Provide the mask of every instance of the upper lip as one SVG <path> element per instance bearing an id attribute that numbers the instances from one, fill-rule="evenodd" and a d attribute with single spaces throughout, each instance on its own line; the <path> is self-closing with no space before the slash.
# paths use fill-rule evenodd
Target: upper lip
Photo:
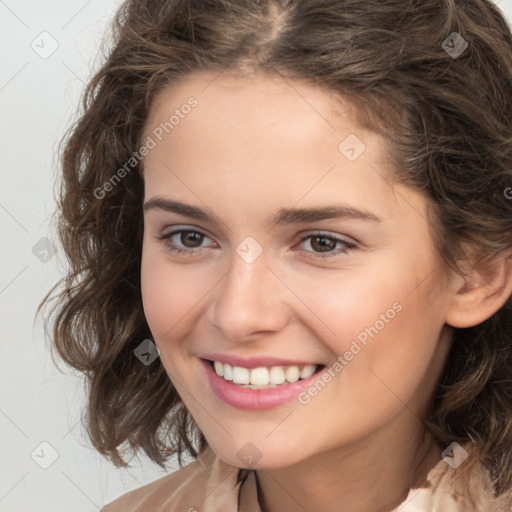
<path id="1" fill-rule="evenodd" d="M 321 363 L 316 363 L 309 361 L 292 360 L 288 359 L 266 356 L 246 357 L 238 355 L 213 353 L 211 354 L 205 354 L 201 356 L 201 358 L 213 361 L 217 361 L 229 364 L 233 366 L 238 366 L 250 369 L 261 367 L 282 366 L 301 366 L 313 364 L 317 365 L 321 365 Z"/>

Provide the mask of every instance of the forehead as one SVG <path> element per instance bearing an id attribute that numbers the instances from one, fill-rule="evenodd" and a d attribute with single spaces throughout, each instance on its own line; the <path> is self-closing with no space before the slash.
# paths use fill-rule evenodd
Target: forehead
<path id="1" fill-rule="evenodd" d="M 354 107 L 349 101 L 310 83 L 285 79 L 279 75 L 255 74 L 246 77 L 229 73 L 197 72 L 166 88 L 154 100 L 143 137 L 153 137 L 156 129 L 160 139 L 143 162 L 147 195 L 177 194 L 188 200 L 192 194 L 221 198 L 234 195 L 247 206 L 276 208 L 273 200 L 290 205 L 301 201 L 304 206 L 317 200 L 328 202 L 350 201 L 362 207 L 379 205 L 382 216 L 389 216 L 395 198 L 386 178 L 390 171 L 384 140 L 378 135 L 362 128 L 355 122 Z M 190 109 L 191 97 L 195 106 Z"/>
<path id="2" fill-rule="evenodd" d="M 145 127 L 144 136 L 150 135 L 156 128 L 158 141 L 183 147 L 195 136 L 196 144 L 207 142 L 209 138 L 214 138 L 216 143 L 222 137 L 227 137 L 248 147 L 251 139 L 255 147 L 259 141 L 266 143 L 260 149 L 277 149 L 275 145 L 289 151 L 293 145 L 294 153 L 290 152 L 290 157 L 302 147 L 307 148 L 315 147 L 321 150 L 329 146 L 335 156 L 339 156 L 339 144 L 349 135 L 357 135 L 367 150 L 370 144 L 380 151 L 382 142 L 376 134 L 369 132 L 355 122 L 356 110 L 350 100 L 319 86 L 303 80 L 290 80 L 279 75 L 260 72 L 244 76 L 233 72 L 196 71 L 169 85 L 159 92 L 153 102 Z M 381 150 L 381 155 L 384 164 L 386 154 Z M 195 104 L 194 109 L 189 106 L 190 102 Z M 273 140 L 280 144 L 268 144 Z"/>
<path id="3" fill-rule="evenodd" d="M 193 97 L 197 100 L 204 117 L 213 112 L 217 115 L 219 108 L 224 109 L 223 118 L 224 124 L 232 118 L 256 123 L 258 119 L 263 122 L 262 127 L 269 129 L 272 124 L 272 111 L 279 117 L 286 113 L 292 116 L 289 121 L 301 119 L 301 126 L 333 131 L 337 128 L 332 124 L 333 119 L 339 120 L 344 118 L 353 124 L 356 112 L 354 107 L 348 99 L 325 88 L 304 80 L 291 80 L 276 73 L 254 72 L 249 75 L 243 75 L 234 71 L 215 72 L 211 71 L 197 71 L 185 76 L 175 83 L 170 84 L 157 94 L 152 106 L 146 127 L 146 131 L 156 122 L 162 121 L 174 110 L 185 104 L 188 98 Z M 266 121 L 260 116 L 264 110 Z"/>

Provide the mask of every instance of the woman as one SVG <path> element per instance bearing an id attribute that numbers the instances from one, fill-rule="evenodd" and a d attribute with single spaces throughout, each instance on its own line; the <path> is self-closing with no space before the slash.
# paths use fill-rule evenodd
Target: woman
<path id="1" fill-rule="evenodd" d="M 88 425 L 93 446 L 119 466 L 127 465 L 121 446 L 143 451 L 162 467 L 172 454 L 192 456 L 196 461 L 103 507 L 104 512 L 177 510 L 286 512 L 293 510 L 367 512 L 512 510 L 511 306 L 512 284 L 512 35 L 500 11 L 491 2 L 442 0 L 363 2 L 358 0 L 174 1 L 125 1 L 116 16 L 113 45 L 108 60 L 88 85 L 81 117 L 63 145 L 60 236 L 71 265 L 68 277 L 54 290 L 53 341 L 60 358 L 86 374 L 89 382 Z"/>

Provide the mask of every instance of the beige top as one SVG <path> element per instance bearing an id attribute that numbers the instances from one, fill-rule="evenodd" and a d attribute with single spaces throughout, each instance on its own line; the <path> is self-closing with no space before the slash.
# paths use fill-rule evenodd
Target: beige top
<path id="1" fill-rule="evenodd" d="M 196 460 L 180 469 L 153 482 L 125 494 L 102 508 L 100 512 L 261 512 L 258 500 L 255 470 L 241 469 L 230 465 L 221 460 L 208 445 L 198 456 Z M 393 512 L 512 512 L 512 502 L 509 497 L 498 500 L 493 497 L 487 472 L 479 465 L 468 474 L 459 472 L 442 459 L 428 473 L 424 487 L 412 488 L 407 497 Z M 469 495 L 464 494 L 463 489 L 469 489 Z"/>

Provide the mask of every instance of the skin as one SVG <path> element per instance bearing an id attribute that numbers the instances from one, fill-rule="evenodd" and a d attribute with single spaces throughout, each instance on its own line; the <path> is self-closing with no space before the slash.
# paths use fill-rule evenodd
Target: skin
<path id="1" fill-rule="evenodd" d="M 245 467 L 236 453 L 250 441 L 261 454 L 256 463 L 259 501 L 263 512 L 310 511 L 383 512 L 392 510 L 440 459 L 442 449 L 426 431 L 422 419 L 448 353 L 453 326 L 462 327 L 480 323 L 502 305 L 511 288 L 509 267 L 499 267 L 493 290 L 506 277 L 497 297 L 486 285 L 472 287 L 469 293 L 462 277 L 444 270 L 435 252 L 426 217 L 427 197 L 386 179 L 390 170 L 382 138 L 357 126 L 350 104 L 311 84 L 259 73 L 247 79 L 234 73 L 196 72 L 158 95 L 146 123 L 145 137 L 192 96 L 199 102 L 149 153 L 144 161 L 145 202 L 157 196 L 199 207 L 213 215 L 213 223 L 157 208 L 145 210 L 141 276 L 144 311 L 166 371 L 213 450 L 230 465 Z M 267 411 L 242 411 L 224 403 L 210 389 L 198 357 L 209 352 L 294 358 L 329 365 L 346 352 L 355 338 L 397 302 L 403 307 L 321 392 L 305 405 L 296 400 Z M 343 204 L 367 210 L 381 218 L 381 222 L 336 217 L 308 223 L 273 225 L 270 220 L 281 208 L 310 208 Z M 319 238 L 299 239 L 320 232 L 356 243 L 356 249 L 343 253 L 344 244 L 338 242 L 324 259 Z M 205 237 L 166 240 L 192 253 L 174 254 L 159 237 L 179 228 L 199 231 Z M 355 134 L 367 148 L 355 161 L 349 161 L 337 148 L 348 134 Z M 247 263 L 235 250 L 248 235 L 254 238 L 264 251 L 253 263 Z"/>

